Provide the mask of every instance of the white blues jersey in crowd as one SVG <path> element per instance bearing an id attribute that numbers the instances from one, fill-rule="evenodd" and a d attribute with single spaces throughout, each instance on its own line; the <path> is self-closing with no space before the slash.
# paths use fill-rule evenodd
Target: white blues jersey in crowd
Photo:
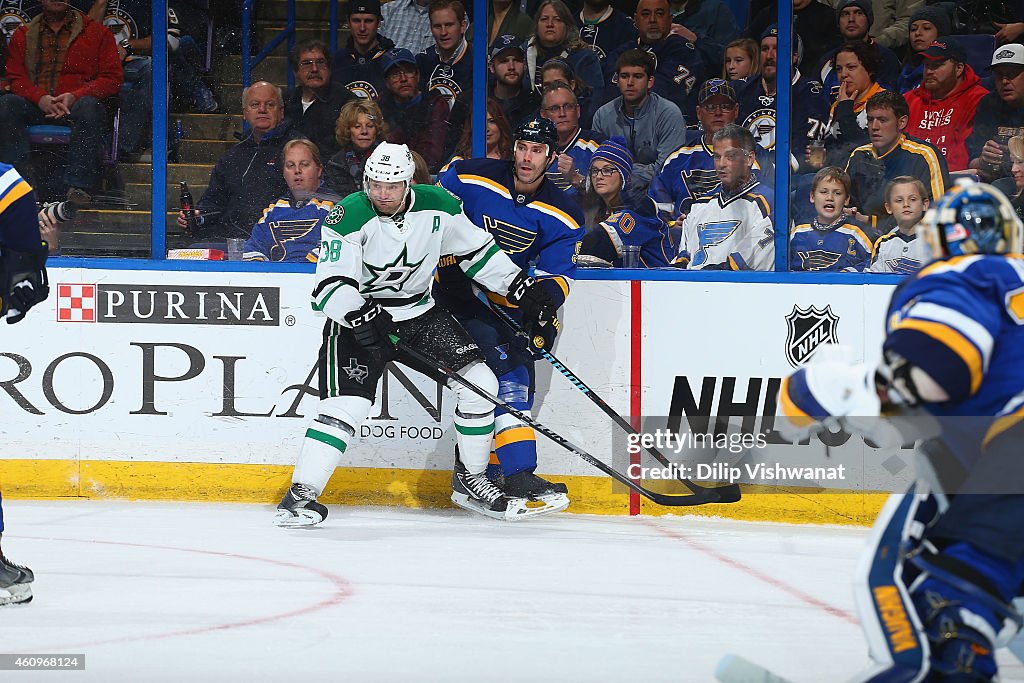
<path id="1" fill-rule="evenodd" d="M 758 270 L 767 271 L 774 270 L 774 230 L 772 220 L 774 194 L 771 188 L 758 181 L 755 176 L 740 192 L 728 197 L 723 195 L 721 186 L 716 187 L 713 192 L 695 200 L 687 217 L 683 222 L 681 240 L 675 263 L 693 269 Z"/>
<path id="2" fill-rule="evenodd" d="M 917 272 L 932 259 L 931 252 L 924 240 L 914 235 L 906 235 L 896 228 L 881 237 L 874 244 L 870 265 L 867 270 L 870 272 L 887 273 L 912 274 Z"/>
<path id="3" fill-rule="evenodd" d="M 377 214 L 365 192 L 353 193 L 336 205 L 324 220 L 312 306 L 335 321 L 342 322 L 346 314 L 363 306 L 366 298 L 372 298 L 386 308 L 397 322 L 414 318 L 430 310 L 434 304 L 431 288 L 441 254 L 453 254 L 467 276 L 492 291 L 505 292 L 520 270 L 501 251 L 490 234 L 471 223 L 462 210 L 460 202 L 443 188 L 429 185 L 416 185 L 411 188 L 408 210 L 392 219 Z"/>

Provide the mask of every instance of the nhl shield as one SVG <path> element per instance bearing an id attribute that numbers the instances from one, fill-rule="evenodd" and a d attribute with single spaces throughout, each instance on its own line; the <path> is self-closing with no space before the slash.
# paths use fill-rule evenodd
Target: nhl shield
<path id="1" fill-rule="evenodd" d="M 830 306 L 820 309 L 813 306 L 804 309 L 794 305 L 793 311 L 785 317 L 788 327 L 785 352 L 788 362 L 795 368 L 807 362 L 821 344 L 838 344 L 837 328 L 840 317 L 833 313 Z"/>

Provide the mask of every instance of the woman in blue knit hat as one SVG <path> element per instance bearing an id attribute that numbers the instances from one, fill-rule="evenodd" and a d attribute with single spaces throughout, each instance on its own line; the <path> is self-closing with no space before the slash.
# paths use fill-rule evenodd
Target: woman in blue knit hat
<path id="1" fill-rule="evenodd" d="M 635 201 L 626 190 L 633 168 L 633 158 L 624 138 L 616 136 L 601 144 L 593 155 L 588 173 L 588 188 L 584 201 L 587 211 L 587 234 L 583 239 L 581 254 L 598 257 L 622 268 L 623 246 L 640 246 L 640 267 L 666 267 L 670 260 L 671 247 L 665 225 L 655 214 L 650 201 L 644 196 Z"/>

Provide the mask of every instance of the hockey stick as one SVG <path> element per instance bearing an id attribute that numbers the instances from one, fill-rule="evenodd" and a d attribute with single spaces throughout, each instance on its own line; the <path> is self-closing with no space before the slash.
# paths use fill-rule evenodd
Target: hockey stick
<path id="1" fill-rule="evenodd" d="M 400 351 L 460 384 L 495 406 L 504 410 L 546 437 L 636 492 L 663 506 L 690 506 L 719 501 L 713 489 L 706 489 L 687 495 L 660 494 L 649 490 L 640 486 L 624 475 L 540 423 L 530 416 L 510 406 L 472 382 L 463 377 L 454 370 L 410 347 L 402 341 L 398 341 L 397 346 Z"/>
<path id="2" fill-rule="evenodd" d="M 638 434 L 631 424 L 622 417 L 575 374 L 545 348 L 535 348 L 526 332 L 518 322 L 507 313 L 496 306 L 490 306 L 491 310 L 522 340 L 533 355 L 542 357 L 558 370 L 569 382 L 583 393 L 619 426 L 629 434 Z M 677 479 L 695 493 L 706 492 L 718 498 L 707 502 L 733 503 L 740 500 L 741 494 L 739 484 L 730 484 L 720 487 L 704 487 L 687 478 L 681 476 Z M 664 467 L 672 468 L 672 463 L 652 445 L 645 445 L 645 450 Z"/>

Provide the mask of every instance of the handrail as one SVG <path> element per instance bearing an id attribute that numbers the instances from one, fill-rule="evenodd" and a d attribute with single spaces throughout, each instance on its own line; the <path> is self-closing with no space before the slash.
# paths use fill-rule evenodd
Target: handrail
<path id="1" fill-rule="evenodd" d="M 287 13 L 286 26 L 268 43 L 264 46 L 256 56 L 251 56 L 250 48 L 251 12 L 256 0 L 243 0 L 242 23 L 242 87 L 248 87 L 251 83 L 251 70 L 270 54 L 287 39 L 289 55 L 293 51 L 295 43 L 296 13 L 296 0 L 287 0 Z M 290 68 L 287 76 L 289 89 L 294 86 L 294 74 Z M 331 0 L 332 6 L 338 0 Z"/>

